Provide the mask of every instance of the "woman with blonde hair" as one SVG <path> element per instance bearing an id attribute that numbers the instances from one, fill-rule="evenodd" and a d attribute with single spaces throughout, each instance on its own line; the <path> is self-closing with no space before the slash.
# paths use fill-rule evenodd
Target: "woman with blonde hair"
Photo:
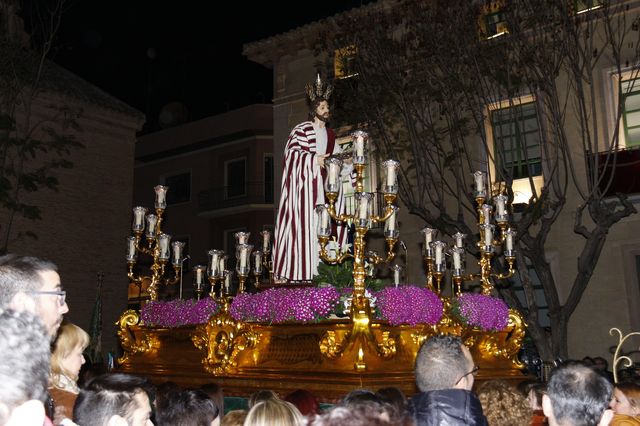
<path id="1" fill-rule="evenodd" d="M 640 384 L 635 381 L 625 381 L 615 384 L 613 398 L 611 407 L 615 413 L 610 425 L 617 426 L 625 426 L 640 425 Z"/>
<path id="2" fill-rule="evenodd" d="M 263 401 L 259 402 L 250 409 L 244 422 L 244 426 L 301 426 L 306 425 L 306 420 L 297 408 L 289 402 L 278 399 L 268 399 Z"/>
<path id="3" fill-rule="evenodd" d="M 60 326 L 52 351 L 49 393 L 54 400 L 55 414 L 54 423 L 58 424 L 65 418 L 73 419 L 73 407 L 79 392 L 77 384 L 80 370 L 85 361 L 83 353 L 89 343 L 89 336 L 84 330 L 72 323 L 66 322 Z"/>
<path id="4" fill-rule="evenodd" d="M 477 394 L 482 406 L 483 412 L 487 419 L 489 425 L 494 426 L 527 426 L 531 425 L 533 412 L 526 398 L 513 386 L 504 380 L 495 379 L 486 381 L 479 386 Z"/>

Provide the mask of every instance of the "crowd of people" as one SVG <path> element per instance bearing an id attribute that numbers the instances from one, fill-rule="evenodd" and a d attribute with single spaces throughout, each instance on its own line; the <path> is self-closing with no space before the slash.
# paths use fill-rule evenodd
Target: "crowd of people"
<path id="1" fill-rule="evenodd" d="M 322 407 L 314 393 L 301 389 L 281 395 L 271 390 L 256 391 L 248 398 L 246 407 L 225 410 L 223 388 L 212 383 L 196 388 L 183 388 L 171 382 L 156 385 L 144 377 L 114 372 L 79 377 L 85 361 L 82 354 L 89 342 L 88 334 L 73 323 L 63 322 L 63 315 L 69 310 L 56 266 L 52 263 L 38 258 L 7 255 L 0 258 L 0 343 L 4 356 L 0 357 L 0 426 L 78 425 L 83 426 L 207 426 L 211 425 L 282 426 L 314 425 L 321 426 L 346 425 L 489 425 L 493 426 L 524 425 L 573 426 L 640 425 L 640 382 L 629 378 L 614 385 L 605 368 L 587 360 L 563 363 L 556 367 L 547 382 L 490 379 L 474 386 L 478 368 L 469 350 L 457 336 L 435 335 L 425 341 L 418 352 L 415 363 L 416 395 L 406 395 L 395 386 L 375 390 L 359 389 L 351 391 L 333 405 Z"/>

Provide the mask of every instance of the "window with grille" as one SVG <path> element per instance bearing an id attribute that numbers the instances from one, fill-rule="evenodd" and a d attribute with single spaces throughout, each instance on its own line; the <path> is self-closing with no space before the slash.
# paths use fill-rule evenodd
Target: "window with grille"
<path id="1" fill-rule="evenodd" d="M 514 179 L 519 179 L 542 174 L 539 121 L 535 102 L 530 102 L 498 109 L 491 110 L 491 124 L 494 142 L 494 155 L 498 180 L 508 176 Z"/>

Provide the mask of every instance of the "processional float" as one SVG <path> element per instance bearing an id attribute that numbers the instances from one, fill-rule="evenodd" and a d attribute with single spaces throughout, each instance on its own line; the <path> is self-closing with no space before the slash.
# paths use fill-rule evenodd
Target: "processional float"
<path id="1" fill-rule="evenodd" d="M 365 282 L 369 266 L 392 261 L 399 235 L 397 218 L 398 162 L 393 160 L 383 162 L 382 192 L 385 205 L 379 215 L 374 213 L 372 193 L 365 192 L 363 182 L 367 164 L 368 136 L 363 130 L 352 133 L 352 161 L 355 174 L 355 209 L 352 215 L 336 211 L 336 200 L 340 191 L 342 158 L 327 159 L 326 204 L 317 206 L 317 231 L 321 259 L 331 265 L 353 260 L 353 289 L 347 301 L 348 316 L 309 323 L 288 322 L 275 324 L 234 317 L 231 313 L 234 299 L 245 292 L 247 278 L 252 275 L 257 285 L 270 269 L 270 232 L 262 231 L 261 250 L 253 251 L 248 232 L 236 234 L 236 269 L 238 288 L 232 291 L 232 271 L 226 269 L 227 254 L 219 250 L 208 251 L 208 265 L 196 265 L 193 269 L 197 299 L 201 298 L 208 283 L 210 290 L 208 295 L 219 307 L 206 323 L 172 328 L 146 325 L 137 310 L 128 310 L 120 317 L 118 334 L 124 354 L 118 359 L 120 371 L 145 374 L 159 381 L 171 380 L 184 385 L 197 385 L 214 380 L 223 386 L 227 394 L 247 395 L 259 388 L 284 392 L 300 388 L 310 389 L 326 400 L 336 399 L 355 388 L 375 389 L 386 386 L 397 386 L 408 394 L 416 392 L 413 370 L 416 353 L 424 340 L 437 333 L 459 335 L 470 349 L 480 370 L 478 380 L 489 378 L 521 378 L 524 365 L 518 359 L 525 327 L 520 315 L 514 310 L 508 311 L 505 327 L 499 330 L 484 330 L 464 323 L 454 311 L 464 281 L 480 281 L 483 295 L 492 292 L 492 278 L 507 278 L 514 273 L 514 233 L 509 226 L 507 197 L 500 194 L 491 199 L 485 174 L 477 171 L 474 177 L 478 217 L 479 273 L 467 273 L 465 266 L 465 234 L 452 235 L 453 244 L 450 251 L 446 242 L 437 240 L 437 230 L 424 228 L 423 255 L 427 276 L 425 287 L 433 291 L 442 301 L 443 311 L 437 324 L 393 324 L 375 316 Z M 157 300 L 157 287 L 170 283 L 179 275 L 183 247 L 170 241 L 160 228 L 167 187 L 156 187 L 155 214 L 150 218 L 142 207 L 134 208 L 133 236 L 128 239 L 127 258 L 130 282 L 141 280 L 133 272 L 138 253 L 152 255 L 150 298 L 152 303 Z M 330 247 L 332 222 L 354 224 L 353 250 Z M 383 223 L 387 249 L 384 255 L 366 249 L 366 236 L 375 223 Z M 505 273 L 495 273 L 491 261 L 502 253 L 509 268 Z M 448 263 L 451 271 L 452 297 L 444 296 L 442 288 Z M 171 258 L 175 278 L 166 278 L 165 266 Z M 146 222 L 146 246 L 141 242 Z M 174 248 L 171 257 L 168 246 Z"/>

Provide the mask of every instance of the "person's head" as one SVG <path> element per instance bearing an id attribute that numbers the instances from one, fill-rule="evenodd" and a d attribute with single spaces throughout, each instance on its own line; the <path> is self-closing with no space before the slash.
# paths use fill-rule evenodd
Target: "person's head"
<path id="1" fill-rule="evenodd" d="M 407 411 L 408 403 L 407 399 L 405 395 L 399 388 L 392 386 L 388 387 L 384 387 L 379 389 L 376 393 L 383 401 L 391 406 L 395 410 L 398 415 L 404 415 Z"/>
<path id="2" fill-rule="evenodd" d="M 354 426 L 381 426 L 410 424 L 406 418 L 401 421 L 392 420 L 382 405 L 369 402 L 350 406 L 337 406 L 328 411 L 315 419 L 313 426 L 341 426 L 345 425 Z"/>
<path id="3" fill-rule="evenodd" d="M 258 403 L 267 400 L 275 399 L 279 399 L 277 394 L 271 390 L 258 390 L 250 395 L 248 399 L 248 407 L 249 409 Z"/>
<path id="4" fill-rule="evenodd" d="M 596 357 L 594 358 L 593 359 L 593 367 L 601 371 L 607 371 L 608 367 L 608 363 L 606 359 L 602 357 Z"/>
<path id="5" fill-rule="evenodd" d="M 384 402 L 380 396 L 373 392 L 369 390 L 365 389 L 354 389 L 348 393 L 341 399 L 340 404 L 342 406 L 351 406 L 356 405 L 362 403 L 368 403 L 383 404 Z"/>
<path id="6" fill-rule="evenodd" d="M 19 311 L 28 311 L 36 314 L 45 326 L 51 339 L 55 338 L 56 333 L 64 314 L 69 311 L 66 301 L 66 294 L 62 289 L 56 265 L 49 261 L 33 257 L 10 255 L 0 256 L 0 308 L 9 308 Z"/>
<path id="7" fill-rule="evenodd" d="M 471 353 L 458 337 L 447 335 L 435 335 L 426 340 L 419 350 L 416 359 L 415 368 L 416 383 L 421 392 L 457 388 L 471 390 L 474 382 L 474 377 L 478 369 L 474 364 Z"/>
<path id="8" fill-rule="evenodd" d="M 250 409 L 245 420 L 245 425 L 258 426 L 301 426 L 306 424 L 306 420 L 295 406 L 289 402 L 278 399 L 268 399 L 259 402 Z"/>
<path id="9" fill-rule="evenodd" d="M 243 426 L 245 420 L 247 416 L 247 410 L 238 409 L 236 410 L 232 410 L 225 414 L 221 421 L 220 426 Z"/>
<path id="10" fill-rule="evenodd" d="M 320 409 L 319 403 L 317 397 L 311 392 L 307 390 L 299 389 L 287 394 L 284 400 L 291 403 L 298 408 L 302 415 L 307 416 L 311 416 L 315 415 L 319 413 Z"/>
<path id="11" fill-rule="evenodd" d="M 550 426 L 560 425 L 567 426 L 584 426 L 607 425 L 614 413 L 607 409 L 612 397 L 613 385 L 604 377 L 595 370 L 580 363 L 569 362 L 556 368 L 552 373 L 548 383 L 546 393 L 543 397 L 543 410 L 549 421 Z"/>
<path id="12" fill-rule="evenodd" d="M 531 423 L 532 411 L 527 400 L 519 391 L 504 380 L 488 380 L 481 384 L 477 391 L 477 395 L 481 403 L 483 411 L 489 424 L 493 426 L 507 426 L 515 424 L 526 424 Z"/>
<path id="13" fill-rule="evenodd" d="M 74 421 L 81 426 L 110 426 L 117 425 L 138 426 L 153 426 L 151 419 L 151 407 L 148 392 L 151 388 L 150 382 L 146 379 L 138 376 L 119 373 L 111 373 L 95 377 L 88 382 L 85 387 L 81 389 L 74 406 Z"/>
<path id="14" fill-rule="evenodd" d="M 330 106 L 327 100 L 318 96 L 314 101 L 310 102 L 310 106 L 309 117 L 312 121 L 316 118 L 325 123 L 329 121 L 330 117 Z"/>
<path id="15" fill-rule="evenodd" d="M 208 383 L 201 386 L 200 389 L 208 395 L 214 402 L 218 408 L 219 412 L 219 417 L 221 420 L 224 416 L 224 395 L 222 387 L 215 383 Z"/>
<path id="16" fill-rule="evenodd" d="M 614 396 L 611 405 L 611 407 L 616 414 L 620 414 L 637 417 L 640 416 L 640 383 L 633 381 L 624 381 L 616 384 L 614 390 Z"/>
<path id="17" fill-rule="evenodd" d="M 8 309 L 0 309 L 0 346 L 3 354 L 0 358 L 0 425 L 14 425 L 35 424 L 28 421 L 40 419 L 40 425 L 44 420 L 44 407 L 43 403 L 46 399 L 49 370 L 50 354 L 49 336 L 40 321 L 32 314 L 28 312 L 19 312 Z"/>
<path id="18" fill-rule="evenodd" d="M 524 395 L 527 399 L 532 410 L 542 410 L 542 398 L 545 392 L 546 388 L 546 383 L 537 382 L 536 383 L 532 383 L 527 386 Z"/>
<path id="19" fill-rule="evenodd" d="M 59 379 L 63 375 L 75 381 L 78 380 L 80 370 L 85 361 L 83 353 L 89 343 L 89 336 L 84 330 L 72 323 L 66 323 L 62 324 L 58 331 L 56 339 L 53 346 L 53 350 L 51 358 L 51 376 L 54 386 Z"/>
<path id="20" fill-rule="evenodd" d="M 156 422 L 158 426 L 217 426 L 219 422 L 218 414 L 219 410 L 214 401 L 205 393 L 201 390 L 193 389 L 188 389 L 181 391 L 171 391 L 164 395 L 157 403 Z"/>

